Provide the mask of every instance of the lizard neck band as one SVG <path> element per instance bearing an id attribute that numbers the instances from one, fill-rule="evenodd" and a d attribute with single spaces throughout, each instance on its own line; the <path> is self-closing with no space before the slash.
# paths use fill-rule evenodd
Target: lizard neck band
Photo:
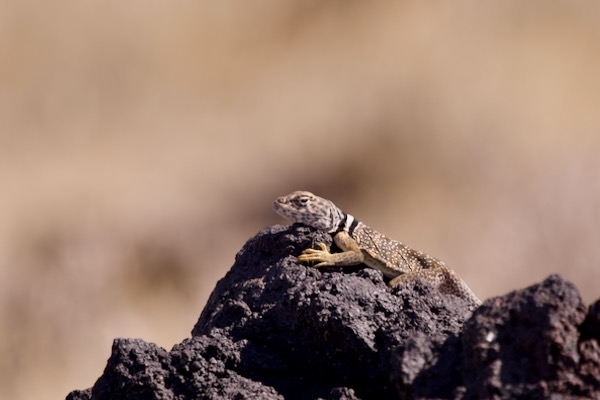
<path id="1" fill-rule="evenodd" d="M 349 214 L 343 213 L 343 219 L 342 219 L 337 227 L 333 229 L 330 233 L 338 233 L 342 231 L 348 232 L 347 233 L 351 236 L 353 236 L 353 233 L 358 224 L 358 222 L 353 216 Z"/>

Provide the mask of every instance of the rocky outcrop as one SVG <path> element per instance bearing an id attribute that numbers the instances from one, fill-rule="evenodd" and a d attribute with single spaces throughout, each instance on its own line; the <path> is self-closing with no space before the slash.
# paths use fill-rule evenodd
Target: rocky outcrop
<path id="1" fill-rule="evenodd" d="M 300 225 L 276 226 L 267 228 L 251 239 L 237 255 L 235 264 L 223 279 L 219 281 L 189 338 L 168 351 L 138 339 L 116 339 L 105 372 L 91 389 L 69 393 L 68 399 L 350 399 L 487 399 L 550 398 L 557 399 L 600 398 L 600 301 L 586 309 L 575 287 L 556 274 L 539 284 L 488 300 L 475 311 L 464 299 L 444 294 L 425 284 L 393 289 L 386 285 L 380 272 L 361 267 L 315 269 L 298 264 L 295 255 L 321 241 L 331 245 L 330 235 Z"/>

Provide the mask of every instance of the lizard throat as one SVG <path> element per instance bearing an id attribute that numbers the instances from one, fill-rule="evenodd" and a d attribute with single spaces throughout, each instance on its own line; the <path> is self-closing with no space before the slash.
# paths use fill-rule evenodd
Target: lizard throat
<path id="1" fill-rule="evenodd" d="M 337 227 L 328 232 L 334 234 L 343 231 L 347 232 L 352 238 L 353 233 L 358 224 L 358 222 L 353 216 L 349 214 L 343 213 L 343 218 L 340 222 Z"/>

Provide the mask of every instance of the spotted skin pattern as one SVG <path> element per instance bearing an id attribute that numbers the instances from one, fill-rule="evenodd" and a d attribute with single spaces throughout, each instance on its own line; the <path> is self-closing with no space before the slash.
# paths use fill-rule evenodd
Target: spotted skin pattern
<path id="1" fill-rule="evenodd" d="M 401 286 L 419 280 L 430 283 L 444 293 L 449 293 L 468 300 L 477 306 L 482 303 L 464 281 L 441 261 L 387 237 L 355 219 L 352 215 L 344 213 L 332 202 L 306 191 L 298 191 L 278 198 L 273 203 L 274 210 L 283 217 L 330 233 L 338 247 L 342 249 L 342 253 L 331 253 L 324 243 L 318 243 L 319 249 L 305 249 L 298 258 L 300 262 L 316 262 L 315 267 L 356 265 L 363 263 L 382 272 L 386 277 L 392 280 L 388 283 L 392 287 Z"/>

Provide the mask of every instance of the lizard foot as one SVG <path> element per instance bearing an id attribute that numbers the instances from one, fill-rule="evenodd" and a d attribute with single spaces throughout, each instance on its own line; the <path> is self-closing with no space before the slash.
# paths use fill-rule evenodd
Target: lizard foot
<path id="1" fill-rule="evenodd" d="M 300 262 L 317 262 L 319 263 L 313 266 L 317 268 L 328 266 L 334 266 L 335 264 L 333 261 L 333 255 L 329 251 L 327 247 L 324 243 L 321 242 L 317 245 L 322 249 L 320 250 L 310 248 L 303 251 L 301 255 L 297 257 Z"/>

